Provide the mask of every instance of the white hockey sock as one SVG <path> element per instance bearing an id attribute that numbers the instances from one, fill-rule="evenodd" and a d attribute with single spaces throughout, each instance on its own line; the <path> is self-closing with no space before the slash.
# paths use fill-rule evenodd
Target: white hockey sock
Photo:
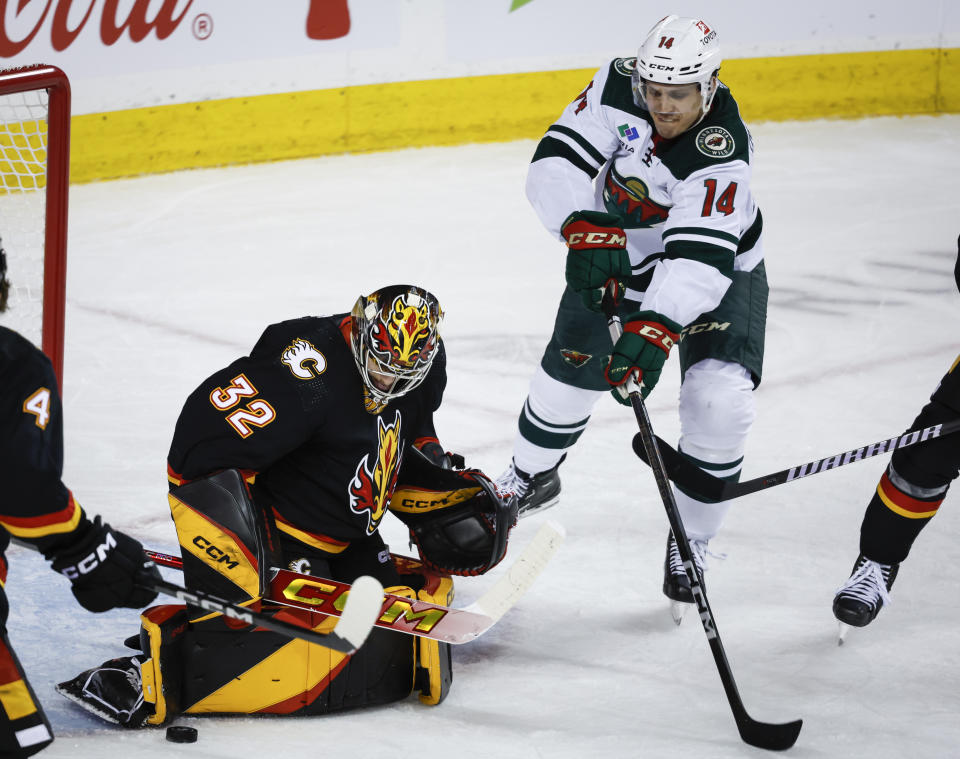
<path id="1" fill-rule="evenodd" d="M 542 367 L 538 367 L 531 381 L 528 395 L 518 422 L 518 431 L 514 443 L 513 460 L 519 469 L 532 474 L 552 468 L 575 442 L 586 427 L 594 405 L 606 392 L 580 389 L 560 382 L 548 376 Z"/>
<path id="2" fill-rule="evenodd" d="M 738 364 L 709 359 L 696 363 L 686 372 L 680 395 L 681 437 L 679 447 L 683 453 L 703 463 L 706 470 L 714 476 L 725 477 L 736 474 L 740 470 L 747 435 L 755 417 L 755 408 L 752 379 L 748 371 Z M 730 507 L 730 502 L 712 503 L 701 502 L 675 489 L 678 508 L 689 539 L 708 540 L 716 535 Z"/>

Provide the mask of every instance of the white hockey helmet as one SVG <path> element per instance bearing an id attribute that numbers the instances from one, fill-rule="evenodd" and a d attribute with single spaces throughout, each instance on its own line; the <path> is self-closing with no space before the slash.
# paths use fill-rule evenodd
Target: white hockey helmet
<path id="1" fill-rule="evenodd" d="M 716 90 L 716 82 L 712 79 L 722 63 L 722 58 L 716 30 L 701 19 L 669 15 L 659 21 L 649 32 L 639 48 L 635 68 L 632 74 L 633 92 L 635 104 L 646 109 L 644 97 L 644 82 L 653 82 L 661 84 L 677 84 L 696 83 L 700 85 L 703 113 L 708 112 Z"/>

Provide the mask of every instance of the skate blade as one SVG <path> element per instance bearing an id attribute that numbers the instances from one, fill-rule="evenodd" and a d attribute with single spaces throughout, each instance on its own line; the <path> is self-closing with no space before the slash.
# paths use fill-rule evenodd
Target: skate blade
<path id="1" fill-rule="evenodd" d="M 673 620 L 676 625 L 680 625 L 686 612 L 692 605 L 688 603 L 680 602 L 670 599 L 670 613 Z"/>
<path id="2" fill-rule="evenodd" d="M 553 498 L 535 506 L 522 509 L 518 512 L 518 519 L 524 519 L 531 516 L 539 514 L 542 512 L 555 506 L 559 503 L 560 499 L 559 495 Z"/>
<path id="3" fill-rule="evenodd" d="M 844 645 L 845 639 L 847 634 L 852 627 L 843 622 L 838 621 L 838 638 L 837 642 L 838 646 Z"/>

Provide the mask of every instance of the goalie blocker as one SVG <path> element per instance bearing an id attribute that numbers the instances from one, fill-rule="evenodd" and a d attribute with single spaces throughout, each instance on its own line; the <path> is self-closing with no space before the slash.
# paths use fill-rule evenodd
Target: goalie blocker
<path id="1" fill-rule="evenodd" d="M 164 724 L 181 713 L 261 713 L 313 715 L 394 702 L 417 692 L 422 703 L 435 706 L 445 698 L 453 681 L 450 644 L 376 628 L 352 656 L 244 624 L 190 606 L 162 604 L 143 611 L 138 644 L 143 654 L 130 660 L 130 669 L 142 675 L 140 687 L 129 688 L 129 676 L 117 677 L 118 663 L 114 659 L 59 685 L 57 691 L 104 718 L 130 727 Z M 390 507 L 408 526 L 421 555 L 420 561 L 408 559 L 380 567 L 379 578 L 389 593 L 449 606 L 454 596 L 452 574 L 477 575 L 497 564 L 505 556 L 508 534 L 516 519 L 516 499 L 501 500 L 489 479 L 477 470 L 445 470 L 411 449 L 406 457 Z M 334 627 L 338 618 L 280 606 L 263 599 L 268 593 L 271 566 L 285 566 L 292 556 L 283 536 L 250 496 L 250 487 L 236 470 L 227 470 L 173 489 L 168 497 L 182 553 L 185 587 L 205 591 L 324 632 Z M 353 577 L 337 577 L 321 554 L 304 557 L 317 574 L 350 581 Z"/>

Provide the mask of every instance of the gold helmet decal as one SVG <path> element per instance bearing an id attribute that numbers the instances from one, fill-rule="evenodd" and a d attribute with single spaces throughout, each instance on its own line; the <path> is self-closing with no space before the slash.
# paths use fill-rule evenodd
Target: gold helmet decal
<path id="1" fill-rule="evenodd" d="M 421 300 L 417 305 L 411 304 L 409 298 L 400 295 L 394 299 L 388 317 L 377 324 L 374 333 L 374 350 L 392 363 L 396 363 L 406 367 L 412 367 L 419 361 L 432 356 L 435 332 L 431 329 L 430 312 L 426 302 Z"/>

